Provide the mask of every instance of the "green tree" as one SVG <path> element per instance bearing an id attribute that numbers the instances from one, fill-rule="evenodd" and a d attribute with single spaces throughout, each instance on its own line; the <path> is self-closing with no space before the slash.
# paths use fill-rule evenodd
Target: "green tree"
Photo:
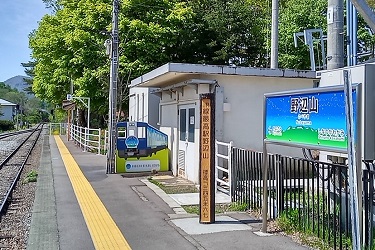
<path id="1" fill-rule="evenodd" d="M 22 63 L 21 64 L 25 69 L 24 71 L 29 78 L 26 78 L 24 79 L 25 81 L 28 85 L 25 90 L 26 90 L 28 94 L 34 94 L 32 90 L 33 80 L 34 75 L 35 77 L 34 68 L 36 63 L 32 61 L 28 61 L 30 62 Z"/>
<path id="2" fill-rule="evenodd" d="M 110 19 L 111 7 L 108 1 L 97 1 L 87 0 L 83 1 L 63 0 L 58 2 L 61 8 L 57 10 L 55 14 L 47 15 L 42 18 L 38 28 L 30 36 L 30 46 L 32 49 L 32 55 L 36 64 L 34 68 L 33 90 L 37 96 L 53 104 L 60 104 L 70 92 L 70 86 L 73 81 L 74 85 L 74 96 L 91 97 L 91 110 L 95 113 L 103 112 L 107 108 L 106 101 L 108 94 L 108 81 L 103 81 L 100 77 L 108 59 L 107 59 L 103 45 L 104 40 L 100 32 L 106 28 Z M 81 125 L 85 125 L 86 122 L 82 116 Z"/>
<path id="3" fill-rule="evenodd" d="M 202 19 L 204 30 L 201 41 L 203 44 L 202 48 L 211 53 L 207 55 L 206 63 L 217 64 L 232 64 L 246 66 L 265 66 L 267 63 L 267 53 L 266 49 L 267 33 L 267 6 L 263 1 L 245 0 L 201 0 L 194 3 L 198 19 Z"/>
<path id="4" fill-rule="evenodd" d="M 267 20 L 263 1 L 249 0 L 195 0 L 191 1 L 169 0 L 128 0 L 121 3 L 119 24 L 120 42 L 119 79 L 122 96 L 119 96 L 120 106 L 127 110 L 127 84 L 130 80 L 170 61 L 177 62 L 244 65 L 259 66 L 266 64 L 265 35 Z M 112 0 L 44 0 L 48 4 L 56 4 L 55 12 L 42 18 L 38 28 L 30 36 L 30 45 L 34 62 L 33 69 L 33 90 L 37 96 L 53 104 L 60 104 L 70 91 L 70 83 L 74 82 L 74 96 L 91 97 L 91 111 L 98 116 L 108 113 L 109 59 L 105 54 L 103 43 L 108 37 L 101 35 L 102 30 L 110 31 Z"/>
<path id="5" fill-rule="evenodd" d="M 36 63 L 34 70 L 33 91 L 40 97 L 50 102 L 57 104 L 61 102 L 69 92 L 71 80 L 74 82 L 74 95 L 91 97 L 92 111 L 98 114 L 106 114 L 108 109 L 107 101 L 108 91 L 109 60 L 105 53 L 103 44 L 106 37 L 100 34 L 101 30 L 110 29 L 109 25 L 111 18 L 111 8 L 110 1 L 95 1 L 87 0 L 83 1 L 63 0 L 59 2 L 61 8 L 54 14 L 45 16 L 40 23 L 39 28 L 30 35 L 30 46 L 32 50 L 32 55 Z M 180 4 L 170 1 L 127 1 L 122 4 L 120 16 L 120 36 L 121 42 L 119 75 L 120 79 L 134 78 L 160 65 L 170 61 L 171 57 L 166 51 L 172 51 L 176 53 L 173 37 L 177 34 L 178 26 L 184 27 L 184 23 L 191 12 L 185 4 Z"/>
<path id="6" fill-rule="evenodd" d="M 302 69 L 310 69 L 310 63 L 309 50 L 307 46 L 303 45 L 301 41 L 296 49 L 294 45 L 294 33 L 301 32 L 306 29 L 322 29 L 324 34 L 326 34 L 327 27 L 326 20 L 327 0 L 307 0 L 303 1 L 295 0 L 285 0 L 280 6 L 279 29 L 279 68 Z"/>

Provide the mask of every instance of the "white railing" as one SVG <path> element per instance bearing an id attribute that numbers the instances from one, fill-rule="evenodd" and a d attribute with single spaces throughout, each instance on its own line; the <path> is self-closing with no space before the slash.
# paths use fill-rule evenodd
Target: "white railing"
<path id="1" fill-rule="evenodd" d="M 84 151 L 88 151 L 95 152 L 98 154 L 106 154 L 107 149 L 108 135 L 108 130 L 90 128 L 77 126 L 71 123 L 69 129 L 66 123 L 49 123 L 49 135 L 68 135 L 68 131 L 70 134 L 70 140 L 74 140 L 75 144 L 82 148 Z"/>
<path id="2" fill-rule="evenodd" d="M 231 180 L 231 152 L 233 144 L 233 142 L 226 143 L 215 140 L 215 191 L 220 191 L 226 193 L 228 193 L 230 197 L 232 193 L 231 187 L 232 189 Z"/>
<path id="3" fill-rule="evenodd" d="M 107 132 L 107 131 L 100 129 L 101 128 L 96 129 L 84 127 L 76 126 L 78 125 L 71 124 L 70 127 L 70 137 L 75 143 L 77 145 L 83 149 L 84 151 L 88 151 L 95 152 L 98 154 L 104 154 L 106 153 L 107 137 L 108 139 Z M 102 134 L 103 132 L 104 136 Z"/>
<path id="4" fill-rule="evenodd" d="M 49 123 L 49 134 L 52 135 L 56 134 L 60 135 L 64 135 L 66 134 L 67 124 L 65 123 Z"/>

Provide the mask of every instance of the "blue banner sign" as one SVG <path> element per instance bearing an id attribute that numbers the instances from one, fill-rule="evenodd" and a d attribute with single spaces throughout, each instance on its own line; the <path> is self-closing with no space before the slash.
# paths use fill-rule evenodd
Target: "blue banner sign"
<path id="1" fill-rule="evenodd" d="M 330 148 L 342 150 L 347 148 L 348 139 L 347 134 L 345 103 L 345 96 L 343 88 L 336 88 L 317 88 L 300 92 L 285 92 L 265 95 L 265 126 L 264 137 L 266 141 L 277 142 L 284 144 L 301 144 L 311 148 Z M 352 96 L 353 100 L 354 120 L 356 120 L 357 109 L 356 105 L 357 101 L 357 89 L 353 88 Z"/>

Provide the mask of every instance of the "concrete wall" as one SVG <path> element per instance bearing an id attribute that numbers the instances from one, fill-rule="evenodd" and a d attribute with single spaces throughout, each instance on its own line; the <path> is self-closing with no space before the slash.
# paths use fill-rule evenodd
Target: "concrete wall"
<path id="1" fill-rule="evenodd" d="M 223 131 L 220 139 L 225 142 L 234 141 L 234 146 L 238 147 L 262 151 L 263 127 L 263 101 L 265 93 L 297 89 L 313 88 L 313 79 L 303 79 L 272 77 L 229 76 L 225 75 L 206 75 L 200 78 L 203 79 L 217 80 L 223 92 L 224 105 L 219 105 L 223 110 L 217 110 L 222 113 L 222 118 L 216 120 L 216 123 L 222 122 L 221 126 Z M 177 112 L 180 105 L 190 104 L 194 104 L 196 108 L 195 137 L 195 142 L 199 142 L 199 94 L 210 92 L 210 85 L 206 84 L 200 84 L 197 93 L 195 84 L 191 84 L 172 92 L 163 92 L 160 102 L 160 118 L 161 130 L 169 135 L 169 147 L 171 151 L 171 162 L 173 173 L 177 175 L 177 166 L 179 134 L 178 127 L 178 116 Z M 199 182 L 199 143 L 196 143 L 195 157 L 195 166 L 194 177 L 189 177 L 189 179 L 197 183 Z M 300 149 L 285 147 L 277 147 L 274 151 L 278 153 L 294 156 L 301 156 Z M 270 147 L 272 153 L 274 147 Z"/>
<path id="2" fill-rule="evenodd" d="M 198 183 L 199 181 L 199 138 L 200 134 L 199 125 L 199 113 L 200 111 L 199 94 L 205 93 L 209 92 L 209 84 L 200 84 L 198 87 L 198 92 L 197 94 L 196 85 L 192 84 L 184 87 L 178 91 L 170 92 L 163 92 L 160 102 L 160 130 L 168 135 L 169 139 L 169 142 L 171 169 L 175 175 L 179 169 L 177 168 L 178 164 L 179 142 L 179 116 L 178 114 L 179 106 L 184 105 L 195 105 L 195 127 L 194 140 L 196 146 L 194 152 L 195 156 L 192 160 L 195 167 L 191 176 L 187 176 L 189 180 Z"/>
<path id="3" fill-rule="evenodd" d="M 129 121 L 139 121 L 146 122 L 155 127 L 158 127 L 157 123 L 159 118 L 159 102 L 160 98 L 156 95 L 149 93 L 154 89 L 150 88 L 134 87 L 129 89 Z"/>
<path id="4" fill-rule="evenodd" d="M 373 113 L 373 108 L 375 105 L 375 89 L 374 85 L 375 77 L 375 64 L 363 64 L 334 70 L 329 70 L 318 72 L 321 78 L 320 80 L 319 87 L 324 87 L 342 85 L 344 84 L 343 73 L 343 69 L 349 70 L 349 78 L 353 84 L 359 83 L 362 84 L 362 95 L 360 107 L 360 118 L 361 126 L 358 130 L 361 134 L 361 148 L 357 148 L 357 154 L 359 154 L 362 159 L 371 160 L 375 159 L 375 120 L 375 116 Z M 340 157 L 334 159 L 342 162 L 346 160 L 347 154 L 332 152 L 320 151 L 320 161 L 326 161 L 332 157 Z"/>
<path id="5" fill-rule="evenodd" d="M 312 88 L 314 82 L 310 79 L 277 78 L 265 77 L 236 77 L 234 81 L 230 76 L 223 76 L 217 78 L 219 85 L 224 88 L 224 109 L 228 111 L 223 111 L 223 140 L 226 142 L 233 141 L 235 146 L 254 150 L 258 151 L 262 151 L 263 139 L 263 114 L 264 94 L 266 93 L 297 89 Z M 290 155 L 291 153 L 285 152 Z"/>

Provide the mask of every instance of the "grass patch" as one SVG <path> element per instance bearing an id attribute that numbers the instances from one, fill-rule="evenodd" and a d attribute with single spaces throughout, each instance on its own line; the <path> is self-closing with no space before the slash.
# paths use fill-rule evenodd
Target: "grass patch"
<path id="1" fill-rule="evenodd" d="M 156 185 L 157 186 L 162 189 L 166 187 L 161 183 L 155 180 L 151 177 L 150 178 L 149 176 L 148 181 Z"/>
<path id="2" fill-rule="evenodd" d="M 324 213 L 316 214 L 313 216 L 312 217 L 313 211 L 309 211 L 301 209 L 287 209 L 280 214 L 279 218 L 276 219 L 276 223 L 279 228 L 287 234 L 291 236 L 295 236 L 301 243 L 311 247 L 315 249 L 325 250 L 329 250 L 333 248 L 333 240 L 334 234 L 336 234 L 337 246 L 339 243 L 340 231 L 333 230 L 333 227 L 338 227 L 337 222 L 333 223 L 334 217 L 332 214 Z M 341 237 L 343 247 L 347 246 L 350 250 L 351 244 L 351 238 L 342 233 Z M 316 198 L 314 206 L 319 206 L 321 209 L 322 203 L 321 205 L 322 200 L 317 200 Z M 321 223 L 320 227 L 320 231 L 317 230 L 317 223 Z M 314 228 L 312 222 L 314 220 L 315 226 Z M 331 242 L 328 241 L 329 237 L 331 237 Z M 330 227 L 326 222 L 330 222 Z M 315 213 L 316 213 L 317 209 L 314 209 Z"/>
<path id="3" fill-rule="evenodd" d="M 174 185 L 168 186 L 170 185 L 165 185 L 156 180 L 151 177 L 148 178 L 149 181 L 157 186 L 162 189 L 165 193 L 170 194 L 190 193 L 197 193 L 199 192 L 198 188 L 194 185 L 185 185 L 177 184 L 179 185 Z"/>
<path id="4" fill-rule="evenodd" d="M 33 170 L 29 172 L 22 182 L 24 184 L 26 184 L 30 182 L 36 182 L 37 180 L 38 173 L 34 170 Z"/>
<path id="5" fill-rule="evenodd" d="M 199 214 L 199 205 L 182 205 L 182 207 L 187 213 L 192 214 Z"/>
<path id="6" fill-rule="evenodd" d="M 227 212 L 238 211 L 246 211 L 248 206 L 246 203 L 242 203 L 234 202 L 233 203 L 225 204 L 216 204 L 215 207 L 215 213 L 218 214 Z M 182 207 L 187 213 L 194 214 L 199 214 L 199 205 L 183 205 Z"/>

